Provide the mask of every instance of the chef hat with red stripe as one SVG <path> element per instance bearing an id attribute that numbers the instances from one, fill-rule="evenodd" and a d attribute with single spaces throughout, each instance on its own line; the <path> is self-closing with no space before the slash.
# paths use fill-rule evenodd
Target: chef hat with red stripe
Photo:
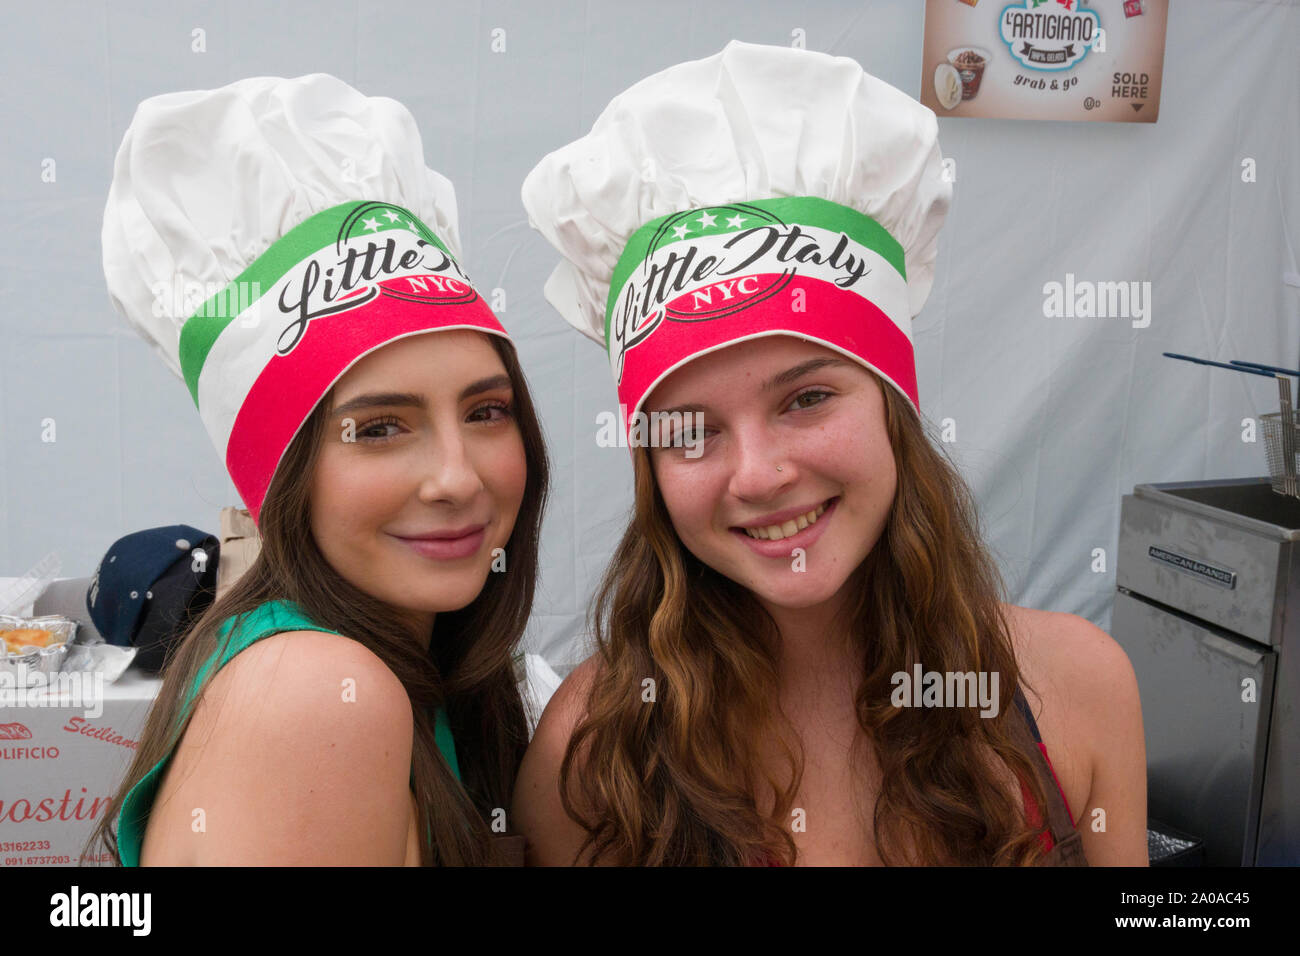
<path id="1" fill-rule="evenodd" d="M 698 356 L 761 335 L 792 334 L 842 353 L 875 371 L 919 410 L 911 325 L 932 289 L 939 231 L 950 206 L 952 186 L 943 172 L 935 113 L 901 91 L 864 71 L 855 60 L 804 50 L 731 41 L 718 55 L 673 66 L 636 83 L 610 101 L 588 134 L 545 156 L 523 182 L 522 198 L 532 224 L 564 256 L 545 285 L 545 296 L 570 325 L 606 348 L 629 429 L 650 391 L 672 371 Z"/>
<path id="2" fill-rule="evenodd" d="M 112 303 L 187 386 L 204 423 L 254 521 L 283 454 L 320 399 L 361 357 L 401 337 L 444 329 L 471 329 L 508 337 L 461 267 L 455 196 L 451 182 L 424 164 L 422 141 L 411 113 L 393 98 L 368 97 L 332 75 L 317 73 L 296 78 L 252 77 L 212 90 L 176 92 L 150 97 L 139 105 L 117 153 L 103 224 L 103 265 Z"/>

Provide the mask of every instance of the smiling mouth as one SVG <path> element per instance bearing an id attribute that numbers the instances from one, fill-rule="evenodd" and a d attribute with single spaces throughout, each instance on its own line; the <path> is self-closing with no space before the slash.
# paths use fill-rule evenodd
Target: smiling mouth
<path id="1" fill-rule="evenodd" d="M 823 502 L 815 509 L 782 523 L 759 528 L 751 528 L 733 527 L 732 531 L 740 531 L 752 538 L 760 540 L 779 540 L 793 536 L 816 522 L 820 517 L 839 497 L 837 496 Z"/>

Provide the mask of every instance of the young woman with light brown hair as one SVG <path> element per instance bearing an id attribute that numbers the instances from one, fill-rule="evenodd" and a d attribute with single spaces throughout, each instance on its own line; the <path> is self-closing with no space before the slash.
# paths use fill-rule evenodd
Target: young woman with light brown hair
<path id="1" fill-rule="evenodd" d="M 843 57 L 732 42 L 722 53 L 650 76 L 614 99 L 587 136 L 547 156 L 529 176 L 522 191 L 532 221 L 563 255 L 546 294 L 570 323 L 606 346 L 628 417 L 635 476 L 634 512 L 592 608 L 596 651 L 552 697 L 522 766 L 513 805 L 535 864 L 1146 864 L 1145 767 L 1136 679 L 1119 645 L 1084 619 L 1005 605 L 995 566 L 981 543 L 975 507 L 956 469 L 928 438 L 919 412 L 910 324 L 932 286 L 938 232 L 951 198 L 931 112 Z"/>

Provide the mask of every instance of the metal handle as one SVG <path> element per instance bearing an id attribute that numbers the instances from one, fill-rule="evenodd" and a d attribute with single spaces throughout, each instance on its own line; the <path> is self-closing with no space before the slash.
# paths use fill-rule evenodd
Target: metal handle
<path id="1" fill-rule="evenodd" d="M 1294 412 L 1291 397 L 1290 379 L 1279 373 L 1277 379 L 1279 392 L 1280 420 L 1282 431 L 1282 451 L 1284 468 L 1283 487 L 1284 493 L 1291 496 L 1296 496 L 1298 491 L 1297 487 Z"/>
<path id="2" fill-rule="evenodd" d="M 1276 377 L 1270 372 L 1239 364 L 1229 364 L 1175 353 L 1163 352 L 1164 356 L 1200 364 L 1218 367 L 1240 372 L 1265 376 L 1271 378 Z"/>
<path id="3" fill-rule="evenodd" d="M 1300 370 L 1289 369 L 1273 366 L 1239 360 L 1231 360 L 1231 364 L 1251 368 L 1263 370 L 1271 372 L 1300 377 Z"/>

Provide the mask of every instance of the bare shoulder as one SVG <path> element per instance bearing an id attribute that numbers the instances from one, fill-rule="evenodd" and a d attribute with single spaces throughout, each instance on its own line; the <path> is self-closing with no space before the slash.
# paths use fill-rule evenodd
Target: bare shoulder
<path id="1" fill-rule="evenodd" d="M 1118 694 L 1131 690 L 1136 694 L 1136 679 L 1129 659 L 1118 643 L 1107 633 L 1083 617 L 1070 613 L 1052 612 L 1003 604 L 1002 608 L 1007 617 L 1018 662 L 1030 684 L 1042 695 L 1048 689 L 1067 696 L 1072 706 L 1082 707 L 1093 713 L 1103 713 Z"/>
<path id="2" fill-rule="evenodd" d="M 593 655 L 581 663 L 568 675 L 550 698 L 539 721 L 529 752 L 556 761 L 556 770 L 576 726 L 585 715 L 587 702 L 593 682 L 598 675 L 600 664 L 598 656 Z"/>
<path id="3" fill-rule="evenodd" d="M 259 640 L 234 657 L 218 674 L 214 682 L 223 678 L 245 691 L 264 690 L 272 685 L 285 693 L 277 695 L 286 702 L 332 685 L 336 690 L 345 682 L 354 682 L 358 695 L 363 683 L 373 692 L 374 704 L 400 710 L 403 703 L 409 713 L 409 702 L 400 681 L 379 656 L 358 641 L 333 633 L 310 630 L 280 632 Z"/>
<path id="4" fill-rule="evenodd" d="M 1092 865 L 1146 865 L 1146 779 L 1144 731 L 1137 678 L 1129 658 L 1114 638 L 1082 616 L 1003 605 L 1022 675 L 1031 686 L 1024 691 L 1038 722 L 1040 732 L 1083 839 L 1085 854 Z"/>
<path id="5" fill-rule="evenodd" d="M 335 634 L 309 630 L 283 632 L 261 639 L 232 658 L 211 681 L 200 704 L 220 710 L 220 722 L 234 730 L 259 728 L 260 736 L 273 746 L 278 735 L 266 731 L 285 726 L 302 728 L 302 721 L 333 734 L 338 745 L 363 744 L 366 734 L 378 731 L 381 741 L 411 733 L 413 721 L 410 702 L 399 679 L 376 654 L 357 641 Z"/>
<path id="6" fill-rule="evenodd" d="M 409 815 L 409 778 L 413 731 L 412 706 L 399 680 L 375 653 L 350 638 L 316 631 L 289 631 L 263 638 L 235 656 L 211 681 L 195 711 L 192 772 L 181 785 L 195 806 L 206 806 L 207 837 L 196 850 L 197 861 L 205 864 L 381 864 L 402 862 Z"/>
<path id="7" fill-rule="evenodd" d="M 530 865 L 571 865 L 586 832 L 565 813 L 560 797 L 559 784 L 560 768 L 574 730 L 585 715 L 588 696 L 600 666 L 598 655 L 592 655 L 567 676 L 548 701 L 526 753 L 517 776 L 512 813 L 517 827 L 528 837 L 528 861 Z"/>
<path id="8" fill-rule="evenodd" d="M 567 725 L 570 732 L 581 717 L 585 715 L 587 699 L 592 685 L 599 674 L 601 666 L 599 655 L 592 655 L 574 668 L 557 689 L 543 715 L 543 721 L 550 715 L 556 725 Z"/>

